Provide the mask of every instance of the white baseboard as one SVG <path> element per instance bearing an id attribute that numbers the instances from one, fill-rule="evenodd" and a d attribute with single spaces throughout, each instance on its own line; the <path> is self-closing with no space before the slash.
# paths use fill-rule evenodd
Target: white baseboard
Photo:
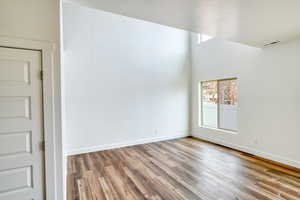
<path id="1" fill-rule="evenodd" d="M 174 135 L 170 136 L 159 137 L 155 138 L 148 138 L 132 141 L 123 142 L 119 143 L 110 144 L 95 146 L 86 148 L 82 148 L 74 150 L 69 151 L 64 153 L 65 156 L 68 156 L 82 154 L 92 152 L 102 151 L 105 150 L 118 148 L 136 145 L 142 144 L 155 142 L 167 140 L 180 138 L 187 137 L 190 135 L 188 131 L 183 134 Z"/>
<path id="2" fill-rule="evenodd" d="M 67 169 L 68 165 L 67 160 L 67 156 L 65 155 L 63 155 L 63 200 L 67 200 Z"/>
<path id="3" fill-rule="evenodd" d="M 268 153 L 259 151 L 248 147 L 245 147 L 237 145 L 220 140 L 204 136 L 198 135 L 200 134 L 194 134 L 193 132 L 192 137 L 193 137 L 201 139 L 214 143 L 228 147 L 234 149 L 244 152 L 254 155 L 264 158 L 281 163 L 288 165 L 293 167 L 300 168 L 300 162 L 284 158 L 283 157 Z"/>

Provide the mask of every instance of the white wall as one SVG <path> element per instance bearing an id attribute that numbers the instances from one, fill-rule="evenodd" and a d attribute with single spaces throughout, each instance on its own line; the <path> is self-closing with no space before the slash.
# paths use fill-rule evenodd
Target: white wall
<path id="1" fill-rule="evenodd" d="M 159 138 L 184 136 L 188 134 L 189 128 L 189 33 L 184 31 L 130 18 L 83 7 L 68 3 L 64 3 L 63 7 L 64 43 L 64 87 L 66 130 L 66 152 L 71 154 L 102 149 L 121 145 L 137 143 L 155 140 Z"/>
<path id="2" fill-rule="evenodd" d="M 295 41 L 275 46 L 271 48 L 258 49 L 236 43 L 215 39 L 205 42 L 198 46 L 195 34 L 191 42 L 192 48 L 193 100 L 192 135 L 205 139 L 229 146 L 298 167 L 300 167 L 300 149 L 299 147 L 300 135 L 299 127 L 300 121 L 299 115 L 300 111 L 300 86 L 299 81 L 300 67 L 300 41 Z M 232 134 L 216 130 L 201 128 L 197 125 L 199 120 L 197 87 L 199 81 L 225 78 L 230 77 L 238 77 L 238 134 Z"/>
<path id="3" fill-rule="evenodd" d="M 55 91 L 55 113 L 56 133 L 60 133 L 55 136 L 56 141 L 55 148 L 56 164 L 57 168 L 55 170 L 57 174 L 56 180 L 57 182 L 57 194 L 53 193 L 51 199 L 55 199 L 55 195 L 60 200 L 63 198 L 62 193 L 63 188 L 62 185 L 63 180 L 62 179 L 62 146 L 60 106 L 60 76 L 59 53 L 59 41 L 60 37 L 59 32 L 59 19 L 60 15 L 59 12 L 60 0 L 0 0 L 0 36 L 3 36 L 13 38 L 21 38 L 31 40 L 36 40 L 54 43 L 56 47 L 54 60 L 55 64 L 54 73 Z"/>
<path id="4" fill-rule="evenodd" d="M 58 45 L 59 37 L 59 0 L 28 0 L 24 1 L 16 0 L 0 0 L 0 35 L 5 36 L 24 38 L 54 42 Z"/>

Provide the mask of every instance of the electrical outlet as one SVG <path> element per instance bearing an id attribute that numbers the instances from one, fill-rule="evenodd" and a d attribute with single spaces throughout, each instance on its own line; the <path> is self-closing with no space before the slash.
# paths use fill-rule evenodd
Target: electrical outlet
<path id="1" fill-rule="evenodd" d="M 154 133 L 157 137 L 158 133 L 158 130 L 156 129 L 155 128 Z"/>

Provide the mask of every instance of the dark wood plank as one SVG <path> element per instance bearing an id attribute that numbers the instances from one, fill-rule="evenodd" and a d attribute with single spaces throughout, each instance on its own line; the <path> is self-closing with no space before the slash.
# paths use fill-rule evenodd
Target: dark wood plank
<path id="1" fill-rule="evenodd" d="M 238 151 L 191 138 L 182 138 L 184 139 L 173 140 L 134 146 L 79 155 L 71 156 L 68 159 L 68 200 L 140 200 L 144 199 L 155 200 L 262 200 L 300 200 L 300 173 Z"/>

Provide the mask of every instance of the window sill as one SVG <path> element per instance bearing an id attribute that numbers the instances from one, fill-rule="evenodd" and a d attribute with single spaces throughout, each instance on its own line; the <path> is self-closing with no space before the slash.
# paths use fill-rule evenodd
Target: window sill
<path id="1" fill-rule="evenodd" d="M 204 126 L 200 126 L 200 128 L 213 130 L 217 131 L 221 133 L 227 133 L 236 135 L 239 133 L 236 131 L 223 129 L 210 127 Z"/>

